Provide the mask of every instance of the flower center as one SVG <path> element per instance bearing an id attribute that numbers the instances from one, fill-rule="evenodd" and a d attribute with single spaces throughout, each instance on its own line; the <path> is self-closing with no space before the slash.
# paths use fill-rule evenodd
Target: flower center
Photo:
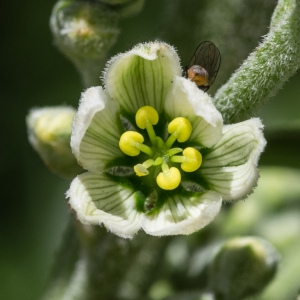
<path id="1" fill-rule="evenodd" d="M 165 141 L 160 137 L 156 135 L 153 125 L 157 124 L 159 120 L 158 112 L 151 106 L 143 106 L 137 112 L 135 118 L 136 123 L 139 128 L 147 131 L 151 146 L 144 144 L 144 136 L 136 131 L 127 131 L 121 135 L 119 142 L 119 146 L 122 152 L 129 156 L 138 156 L 142 152 L 149 156 L 147 160 L 134 166 L 134 170 L 137 176 L 145 176 L 149 174 L 148 168 L 160 166 L 161 170 L 156 177 L 156 181 L 159 187 L 165 190 L 172 190 L 178 187 L 181 181 L 181 173 L 177 167 L 171 165 L 179 163 L 182 170 L 186 172 L 194 172 L 201 166 L 202 160 L 202 156 L 200 152 L 194 148 L 188 147 L 184 149 L 177 147 L 172 148 L 175 141 L 182 143 L 186 142 L 189 138 L 192 132 L 192 126 L 188 119 L 182 117 L 178 117 L 172 120 L 168 125 L 168 131 L 169 135 Z"/>

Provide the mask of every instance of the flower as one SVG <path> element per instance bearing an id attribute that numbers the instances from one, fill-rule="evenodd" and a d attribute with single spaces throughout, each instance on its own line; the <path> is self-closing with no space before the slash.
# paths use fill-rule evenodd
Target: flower
<path id="1" fill-rule="evenodd" d="M 232 201 L 246 197 L 257 183 L 258 176 L 257 163 L 265 144 L 260 120 L 255 118 L 236 124 L 223 126 L 222 116 L 215 108 L 209 95 L 197 88 L 196 84 L 183 77 L 178 56 L 172 47 L 162 42 L 154 42 L 138 45 L 128 52 L 115 56 L 109 61 L 103 78 L 105 87 L 90 87 L 82 95 L 78 111 L 74 120 L 71 141 L 72 150 L 78 161 L 87 171 L 74 179 L 67 194 L 71 207 L 75 210 L 80 221 L 87 224 L 102 224 L 110 231 L 122 237 L 131 237 L 142 228 L 147 233 L 154 236 L 185 234 L 190 234 L 210 223 L 219 212 L 222 201 Z"/>

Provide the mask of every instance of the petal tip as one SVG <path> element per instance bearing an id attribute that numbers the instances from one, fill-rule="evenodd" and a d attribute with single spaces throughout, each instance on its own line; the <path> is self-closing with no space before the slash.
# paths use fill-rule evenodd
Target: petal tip
<path id="1" fill-rule="evenodd" d="M 90 172 L 86 172 L 76 177 L 72 182 L 69 189 L 66 194 L 69 199 L 69 204 L 76 213 L 78 219 L 81 223 L 89 225 L 102 225 L 110 232 L 123 238 L 131 238 L 140 230 L 141 214 L 137 212 L 134 206 L 135 205 L 134 194 L 129 188 L 125 188 L 119 185 L 104 174 L 95 174 Z"/>

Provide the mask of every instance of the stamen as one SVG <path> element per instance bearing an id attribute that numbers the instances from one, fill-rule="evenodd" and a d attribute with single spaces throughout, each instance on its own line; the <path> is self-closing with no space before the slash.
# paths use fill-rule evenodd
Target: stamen
<path id="1" fill-rule="evenodd" d="M 146 128 L 147 132 L 152 144 L 155 145 L 156 143 L 156 135 L 152 125 L 156 125 L 158 123 L 159 117 L 157 112 L 153 107 L 149 106 L 145 106 L 140 108 L 137 112 L 135 117 L 137 126 L 142 129 Z"/>
<path id="2" fill-rule="evenodd" d="M 143 136 L 139 133 L 134 131 L 127 131 L 121 135 L 119 143 L 119 146 L 122 152 L 130 156 L 135 156 L 139 155 L 141 151 L 151 156 L 153 155 L 153 152 L 151 148 L 146 145 L 143 144 L 144 140 Z"/>
<path id="3" fill-rule="evenodd" d="M 173 148 L 167 151 L 168 156 L 171 157 L 176 154 L 182 152 L 183 150 L 182 148 L 176 147 L 177 148 Z"/>
<path id="4" fill-rule="evenodd" d="M 140 176 L 145 176 L 149 174 L 149 172 L 146 167 L 143 166 L 143 164 L 138 164 L 134 166 L 134 170 L 137 176 L 142 177 Z"/>
<path id="5" fill-rule="evenodd" d="M 200 152 L 194 148 L 190 147 L 187 148 L 182 151 L 183 156 L 173 156 L 169 159 L 173 162 L 176 162 L 181 163 L 181 167 L 183 171 L 188 172 L 193 172 L 195 171 L 201 166 L 202 162 L 202 156 Z"/>
<path id="6" fill-rule="evenodd" d="M 163 161 L 162 157 L 157 157 L 156 160 L 155 160 L 153 165 L 156 166 L 160 165 L 164 162 Z"/>
<path id="7" fill-rule="evenodd" d="M 150 167 L 154 164 L 154 160 L 150 159 L 146 161 L 142 164 L 138 164 L 134 166 L 134 170 L 137 176 L 145 176 L 149 174 L 148 168 Z"/>
<path id="8" fill-rule="evenodd" d="M 181 179 L 181 175 L 179 170 L 177 168 L 173 167 L 169 168 L 167 164 L 163 162 L 162 167 L 162 172 L 159 173 L 156 179 L 156 181 L 159 187 L 165 190 L 172 190 L 178 187 L 180 183 Z"/>
<path id="9" fill-rule="evenodd" d="M 156 145 L 158 149 L 162 149 L 164 146 L 164 141 L 162 140 L 163 139 L 157 136 L 156 139 Z"/>
<path id="10" fill-rule="evenodd" d="M 188 119 L 182 117 L 178 117 L 171 121 L 168 126 L 168 131 L 170 135 L 165 144 L 166 148 L 171 148 L 171 147 L 176 140 L 181 143 L 187 141 L 190 136 L 192 132 L 192 126 Z"/>
<path id="11" fill-rule="evenodd" d="M 192 132 L 192 126 L 188 119 L 181 117 L 176 118 L 169 123 L 168 128 L 169 136 L 166 142 L 160 137 L 156 136 L 153 126 L 157 124 L 160 119 L 156 110 L 150 106 L 143 106 L 137 112 L 135 118 L 137 126 L 141 129 L 146 129 L 152 144 L 152 148 L 144 144 L 144 139 L 143 135 L 135 131 L 128 131 L 122 134 L 119 141 L 119 146 L 122 152 L 130 156 L 136 156 L 143 152 L 150 156 L 151 158 L 142 163 L 139 163 L 134 166 L 134 170 L 137 176 L 145 176 L 150 173 L 148 169 L 152 166 L 154 167 L 161 166 L 161 172 L 157 175 L 156 180 L 157 183 L 160 188 L 166 190 L 173 190 L 177 188 L 181 181 L 181 174 L 178 168 L 174 167 L 169 167 L 169 162 L 181 164 L 181 169 L 186 172 L 192 172 L 197 170 L 202 164 L 202 156 L 200 152 L 194 148 L 190 147 L 184 149 L 177 147 L 171 148 L 176 139 L 179 143 L 183 143 L 188 140 Z M 180 153 L 183 155 L 175 155 Z M 154 170 L 153 174 L 157 174 Z"/>

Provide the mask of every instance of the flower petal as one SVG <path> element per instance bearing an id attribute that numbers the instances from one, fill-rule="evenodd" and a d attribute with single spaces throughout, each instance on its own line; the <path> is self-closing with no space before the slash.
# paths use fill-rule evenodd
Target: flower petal
<path id="1" fill-rule="evenodd" d="M 190 234 L 202 228 L 212 221 L 219 211 L 221 206 L 222 199 L 217 193 L 210 191 L 203 193 L 197 193 L 197 197 L 195 194 L 191 197 L 176 195 L 169 196 L 164 205 L 157 213 L 147 214 L 143 219 L 142 227 L 146 233 L 156 236 L 173 235 L 181 234 L 186 235 Z"/>
<path id="2" fill-rule="evenodd" d="M 190 141 L 204 147 L 210 147 L 220 140 L 222 133 L 223 121 L 222 117 L 213 104 L 209 95 L 201 90 L 191 81 L 182 77 L 175 77 L 172 85 L 165 102 L 165 110 L 170 119 L 177 117 L 185 117 L 192 123 L 193 129 L 192 134 L 188 141 Z"/>
<path id="3" fill-rule="evenodd" d="M 119 236 L 126 238 L 130 238 L 141 228 L 141 215 L 136 208 L 136 203 L 138 195 L 131 189 L 109 178 L 105 173 L 98 174 L 87 172 L 76 177 L 72 182 L 70 188 L 67 193 L 67 197 L 70 198 L 69 202 L 72 208 L 76 211 L 78 219 L 85 224 L 102 224 L 110 231 Z"/>
<path id="4" fill-rule="evenodd" d="M 224 200 L 228 201 L 241 199 L 248 195 L 256 185 L 259 175 L 256 167 L 258 162 L 259 157 L 264 148 L 266 143 L 261 130 L 264 127 L 259 119 L 254 118 L 243 122 L 231 125 L 225 125 L 223 131 L 224 135 L 222 139 L 210 149 L 203 153 L 203 162 L 198 172 L 208 184 L 211 189 L 221 194 Z"/>
<path id="5" fill-rule="evenodd" d="M 82 95 L 78 111 L 74 119 L 71 140 L 71 144 L 72 150 L 78 161 L 84 168 L 91 171 L 102 172 L 106 167 L 109 162 L 118 157 L 124 156 L 119 147 L 119 139 L 122 133 L 122 129 L 120 125 L 120 119 L 118 119 L 118 104 L 114 101 L 108 100 L 106 95 L 101 87 L 92 87 L 85 91 Z"/>
<path id="6" fill-rule="evenodd" d="M 135 115 L 136 111 L 142 106 L 149 105 L 153 107 L 160 113 L 163 108 L 163 104 L 174 75 L 181 75 L 181 70 L 178 56 L 174 49 L 169 45 L 161 42 L 151 42 L 153 43 L 139 44 L 130 51 L 116 56 L 109 62 L 106 72 L 104 76 L 106 88 L 110 96 L 117 101 L 126 113 Z"/>

